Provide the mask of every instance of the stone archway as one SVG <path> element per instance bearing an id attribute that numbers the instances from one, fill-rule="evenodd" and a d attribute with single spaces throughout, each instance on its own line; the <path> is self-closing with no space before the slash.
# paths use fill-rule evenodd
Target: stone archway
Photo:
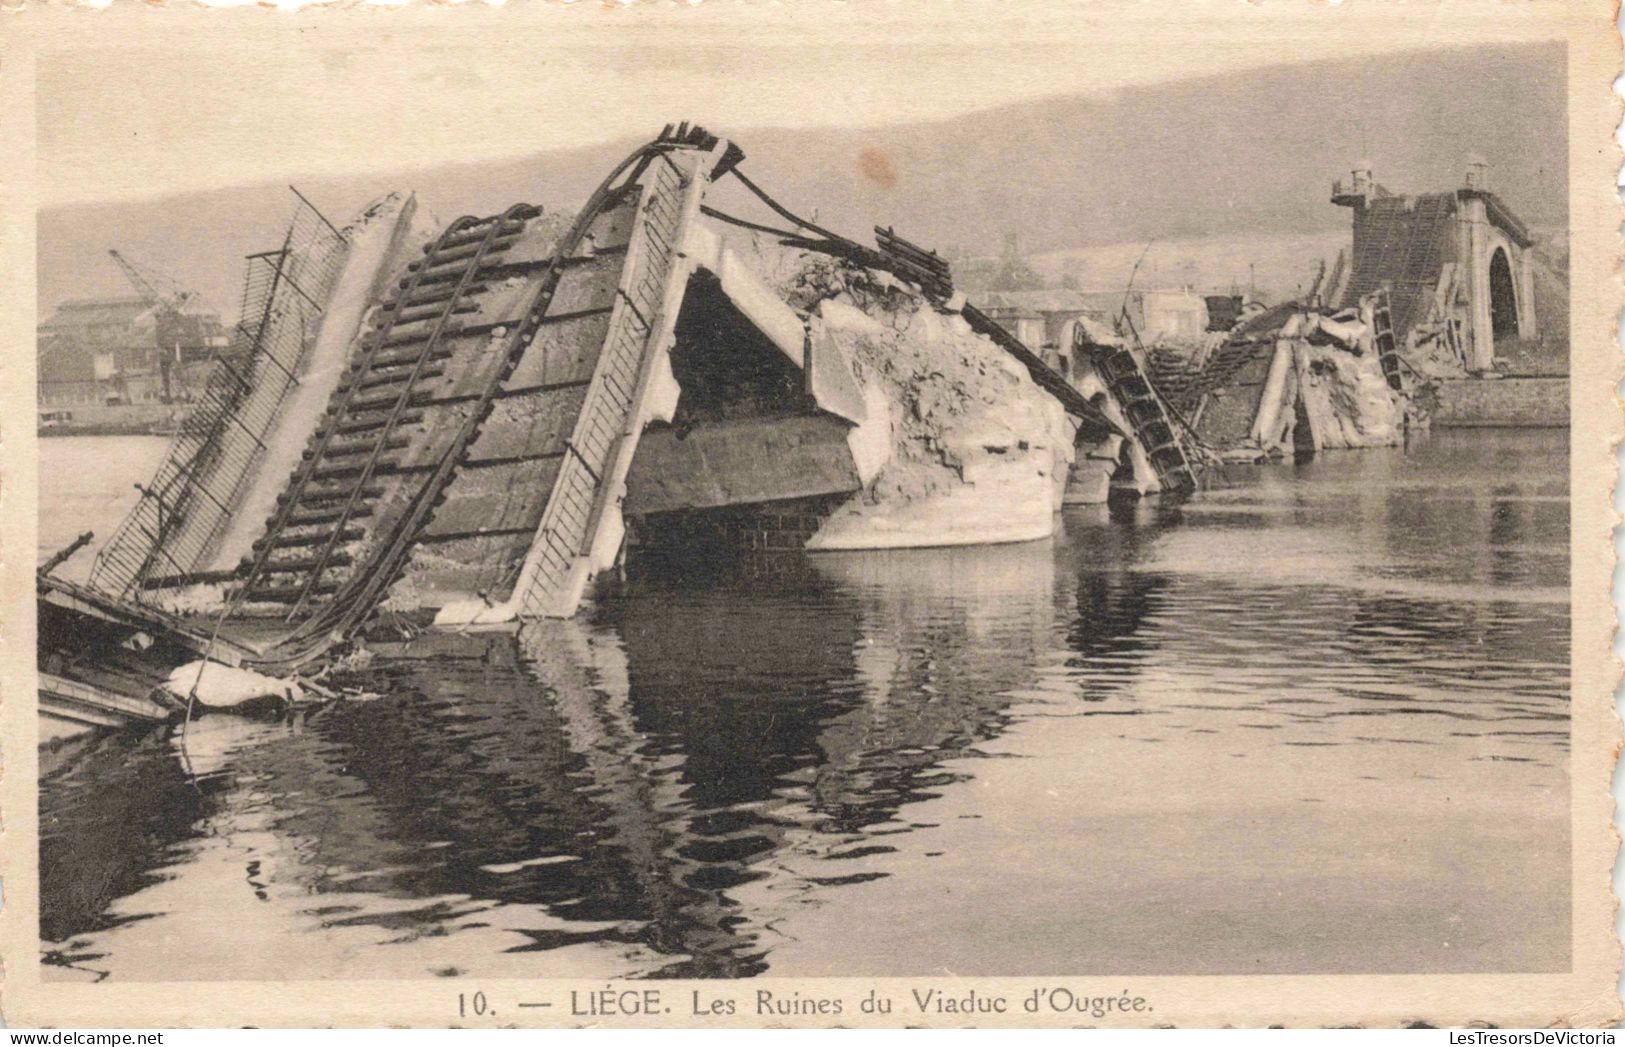
<path id="1" fill-rule="evenodd" d="M 1519 304 L 1517 300 L 1516 281 L 1506 247 L 1498 246 L 1492 250 L 1489 265 L 1489 285 L 1491 329 L 1495 340 L 1517 336 L 1519 332 Z"/>

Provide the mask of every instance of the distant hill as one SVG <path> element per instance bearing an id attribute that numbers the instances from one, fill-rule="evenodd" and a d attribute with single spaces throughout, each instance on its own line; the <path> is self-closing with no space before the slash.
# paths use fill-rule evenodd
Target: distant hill
<path id="1" fill-rule="evenodd" d="M 1124 90 L 1109 96 L 1069 96 L 997 108 L 940 121 L 862 130 L 714 127 L 747 150 L 746 171 L 779 199 L 831 227 L 863 239 L 879 223 L 928 246 L 995 255 L 1006 233 L 1018 233 L 1023 251 L 1046 254 L 1149 241 L 1311 236 L 1346 229 L 1347 214 L 1328 203 L 1330 182 L 1364 157 L 1396 192 L 1456 185 L 1470 153 L 1489 159 L 1494 187 L 1531 224 L 1566 226 L 1565 56 L 1560 44 L 1400 53 L 1386 57 L 1288 66 Z M 154 200 L 60 207 L 39 214 L 39 300 L 43 311 L 67 297 L 127 293 L 105 252 L 109 245 L 174 274 L 229 317 L 234 315 L 242 254 L 267 247 L 290 210 L 291 196 L 279 185 L 227 188 Z M 438 216 L 494 211 L 521 199 L 568 212 L 636 142 L 631 140 L 501 162 L 407 170 L 395 176 L 299 181 L 300 188 L 337 221 L 390 189 L 413 189 Z"/>

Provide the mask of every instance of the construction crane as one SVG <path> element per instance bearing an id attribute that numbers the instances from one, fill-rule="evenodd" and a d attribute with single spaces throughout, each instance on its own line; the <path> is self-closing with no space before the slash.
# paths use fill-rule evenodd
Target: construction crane
<path id="1" fill-rule="evenodd" d="M 163 306 L 178 313 L 196 297 L 192 292 L 182 289 L 172 277 L 132 261 L 115 249 L 109 249 L 109 254 L 138 293 L 150 304 Z"/>
<path id="2" fill-rule="evenodd" d="M 132 261 L 115 249 L 109 249 L 109 254 L 143 300 L 154 309 L 155 346 L 163 399 L 168 403 L 179 394 L 184 366 L 208 354 L 215 333 L 204 318 L 194 315 L 190 307 L 198 296 L 182 287 L 172 276 Z"/>

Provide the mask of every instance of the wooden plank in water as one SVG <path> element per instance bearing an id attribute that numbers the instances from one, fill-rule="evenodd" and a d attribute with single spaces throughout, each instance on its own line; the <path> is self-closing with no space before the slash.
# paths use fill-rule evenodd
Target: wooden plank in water
<path id="1" fill-rule="evenodd" d="M 42 577 L 37 580 L 39 602 L 67 612 L 150 633 L 197 652 L 208 652 L 211 659 L 230 665 L 239 665 L 251 651 L 222 636 L 210 641 L 211 619 L 185 621 L 149 606 L 135 604 L 77 584 L 53 577 Z"/>
<path id="2" fill-rule="evenodd" d="M 150 699 L 124 694 L 41 671 L 39 686 L 40 712 L 56 718 L 92 726 L 117 726 L 133 722 L 161 722 L 174 715 L 175 710 Z"/>

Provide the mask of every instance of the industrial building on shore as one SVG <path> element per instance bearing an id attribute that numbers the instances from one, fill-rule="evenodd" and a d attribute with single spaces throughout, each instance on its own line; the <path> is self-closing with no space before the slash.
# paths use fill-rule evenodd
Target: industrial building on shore
<path id="1" fill-rule="evenodd" d="M 168 414 L 154 409 L 191 402 L 202 388 L 215 354 L 230 344 L 219 315 L 202 308 L 195 297 L 162 274 L 134 263 L 116 251 L 109 252 L 137 293 L 129 296 L 63 300 L 37 327 L 37 400 L 43 426 L 69 422 L 103 428 L 139 427 Z"/>

